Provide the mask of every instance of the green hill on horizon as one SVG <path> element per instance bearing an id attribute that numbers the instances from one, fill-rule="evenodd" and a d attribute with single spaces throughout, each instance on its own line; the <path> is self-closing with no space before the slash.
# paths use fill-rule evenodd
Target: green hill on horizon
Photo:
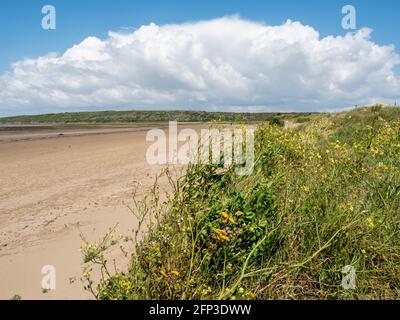
<path id="1" fill-rule="evenodd" d="M 30 115 L 12 116 L 0 118 L 0 123 L 65 123 L 124 123 L 147 122 L 164 122 L 168 121 L 189 122 L 228 121 L 228 122 L 247 121 L 268 121 L 275 117 L 287 117 L 308 116 L 314 114 L 310 112 L 302 113 L 274 113 L 270 112 L 262 113 L 246 113 L 224 112 L 190 111 L 135 111 L 107 111 L 85 112 L 76 112 L 54 113 L 38 115 Z"/>

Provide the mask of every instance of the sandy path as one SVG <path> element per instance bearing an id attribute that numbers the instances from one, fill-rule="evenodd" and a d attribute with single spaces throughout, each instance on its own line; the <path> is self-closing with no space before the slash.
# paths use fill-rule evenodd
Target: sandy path
<path id="1" fill-rule="evenodd" d="M 76 136 L 26 141 L 0 142 L 0 299 L 7 299 L 17 293 L 25 299 L 65 299 L 72 298 L 79 299 L 90 298 L 89 294 L 83 290 L 79 279 L 82 273 L 79 232 L 75 222 L 80 221 L 80 230 L 94 241 L 116 223 L 120 223 L 119 232 L 125 234 L 135 226 L 135 219 L 123 202 L 129 202 L 135 179 L 143 182 L 144 186 L 149 186 L 161 167 L 148 165 L 145 158 L 146 144 L 145 131 Z M 41 291 L 41 268 L 45 265 L 54 265 L 57 271 L 57 289 L 45 294 Z"/>

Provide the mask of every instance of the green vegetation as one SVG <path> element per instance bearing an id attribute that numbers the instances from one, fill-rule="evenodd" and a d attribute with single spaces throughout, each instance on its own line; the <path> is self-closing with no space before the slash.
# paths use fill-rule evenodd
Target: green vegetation
<path id="1" fill-rule="evenodd" d="M 269 122 L 270 125 L 276 125 L 274 126 L 284 127 L 285 123 L 285 121 L 283 119 L 274 117 L 275 118 L 272 118 Z"/>
<path id="2" fill-rule="evenodd" d="M 296 120 L 297 123 L 302 123 L 309 122 L 311 120 L 310 117 L 297 117 Z"/>
<path id="3" fill-rule="evenodd" d="M 100 111 L 98 112 L 85 112 L 59 113 L 39 115 L 31 115 L 0 118 L 0 123 L 77 123 L 125 123 L 148 122 L 166 122 L 170 121 L 187 122 L 207 122 L 212 121 L 231 122 L 267 121 L 275 116 L 283 114 L 269 113 L 244 113 L 222 112 L 188 111 Z M 300 113 L 287 113 L 286 116 L 291 116 L 296 117 Z M 311 113 L 302 113 L 302 115 L 307 115 Z"/>
<path id="4" fill-rule="evenodd" d="M 259 125 L 256 131 L 255 169 L 250 176 L 236 176 L 233 168 L 224 169 L 222 165 L 191 165 L 185 176 L 174 183 L 174 195 L 163 205 L 156 187 L 141 201 L 135 200 L 137 217 L 141 227 L 146 226 L 146 236 L 141 237 L 139 230 L 134 234 L 135 252 L 126 270 L 111 272 L 107 265 L 106 250 L 117 243 L 111 232 L 98 243 L 85 243 L 82 248 L 87 268 L 83 277 L 87 288 L 99 299 L 386 299 L 400 299 L 400 109 L 376 106 L 337 114 L 317 116 L 295 128 L 287 129 L 270 124 Z M 356 289 L 347 291 L 341 286 L 343 266 L 352 265 L 356 270 Z M 103 275 L 98 285 L 91 280 L 91 267 L 100 266 Z"/>

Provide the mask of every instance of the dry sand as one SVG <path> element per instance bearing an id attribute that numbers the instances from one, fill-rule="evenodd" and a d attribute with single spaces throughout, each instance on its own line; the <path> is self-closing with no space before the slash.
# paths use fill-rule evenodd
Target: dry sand
<path id="1" fill-rule="evenodd" d="M 69 135 L 68 131 L 60 135 L 39 134 L 35 136 L 24 133 L 24 140 L 12 141 L 20 138 L 3 133 L 3 141 L 0 136 L 0 299 L 7 299 L 18 293 L 24 299 L 83 299 L 92 298 L 90 294 L 84 291 L 80 278 L 82 271 L 82 257 L 79 248 L 82 242 L 80 232 L 84 233 L 90 240 L 96 240 L 119 221 L 118 231 L 126 235 L 136 224 L 134 217 L 124 203 L 130 203 L 135 180 L 141 181 L 145 187 L 151 185 L 155 177 L 162 168 L 147 164 L 145 157 L 147 145 L 145 140 L 146 132 L 143 128 L 139 131 L 113 132 L 109 130 L 88 135 L 82 130 L 77 134 Z M 44 265 L 52 265 L 56 267 L 57 275 L 56 289 L 44 294 L 41 288 L 42 275 L 41 270 Z M 119 259 L 124 259 L 121 252 Z M 79 230 L 76 224 L 79 220 Z"/>

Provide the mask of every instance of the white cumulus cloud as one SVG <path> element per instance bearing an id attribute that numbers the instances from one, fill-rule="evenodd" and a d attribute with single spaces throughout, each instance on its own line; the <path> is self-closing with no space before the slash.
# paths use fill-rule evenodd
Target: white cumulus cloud
<path id="1" fill-rule="evenodd" d="M 400 57 L 392 45 L 386 46 L 378 45 L 371 40 L 371 30 L 366 28 L 341 36 L 330 36 L 322 38 L 314 28 L 289 20 L 284 24 L 275 26 L 244 20 L 236 15 L 207 21 L 159 26 L 155 24 L 145 25 L 130 33 L 109 32 L 107 39 L 88 37 L 62 54 L 53 53 L 33 59 L 26 59 L 14 63 L 10 72 L 0 75 L 0 114 L 49 111 L 64 111 L 82 109 L 126 108 L 189 109 L 259 111 L 322 110 L 383 101 L 391 102 L 400 96 L 400 77 L 395 71 L 396 65 L 400 64 Z"/>

